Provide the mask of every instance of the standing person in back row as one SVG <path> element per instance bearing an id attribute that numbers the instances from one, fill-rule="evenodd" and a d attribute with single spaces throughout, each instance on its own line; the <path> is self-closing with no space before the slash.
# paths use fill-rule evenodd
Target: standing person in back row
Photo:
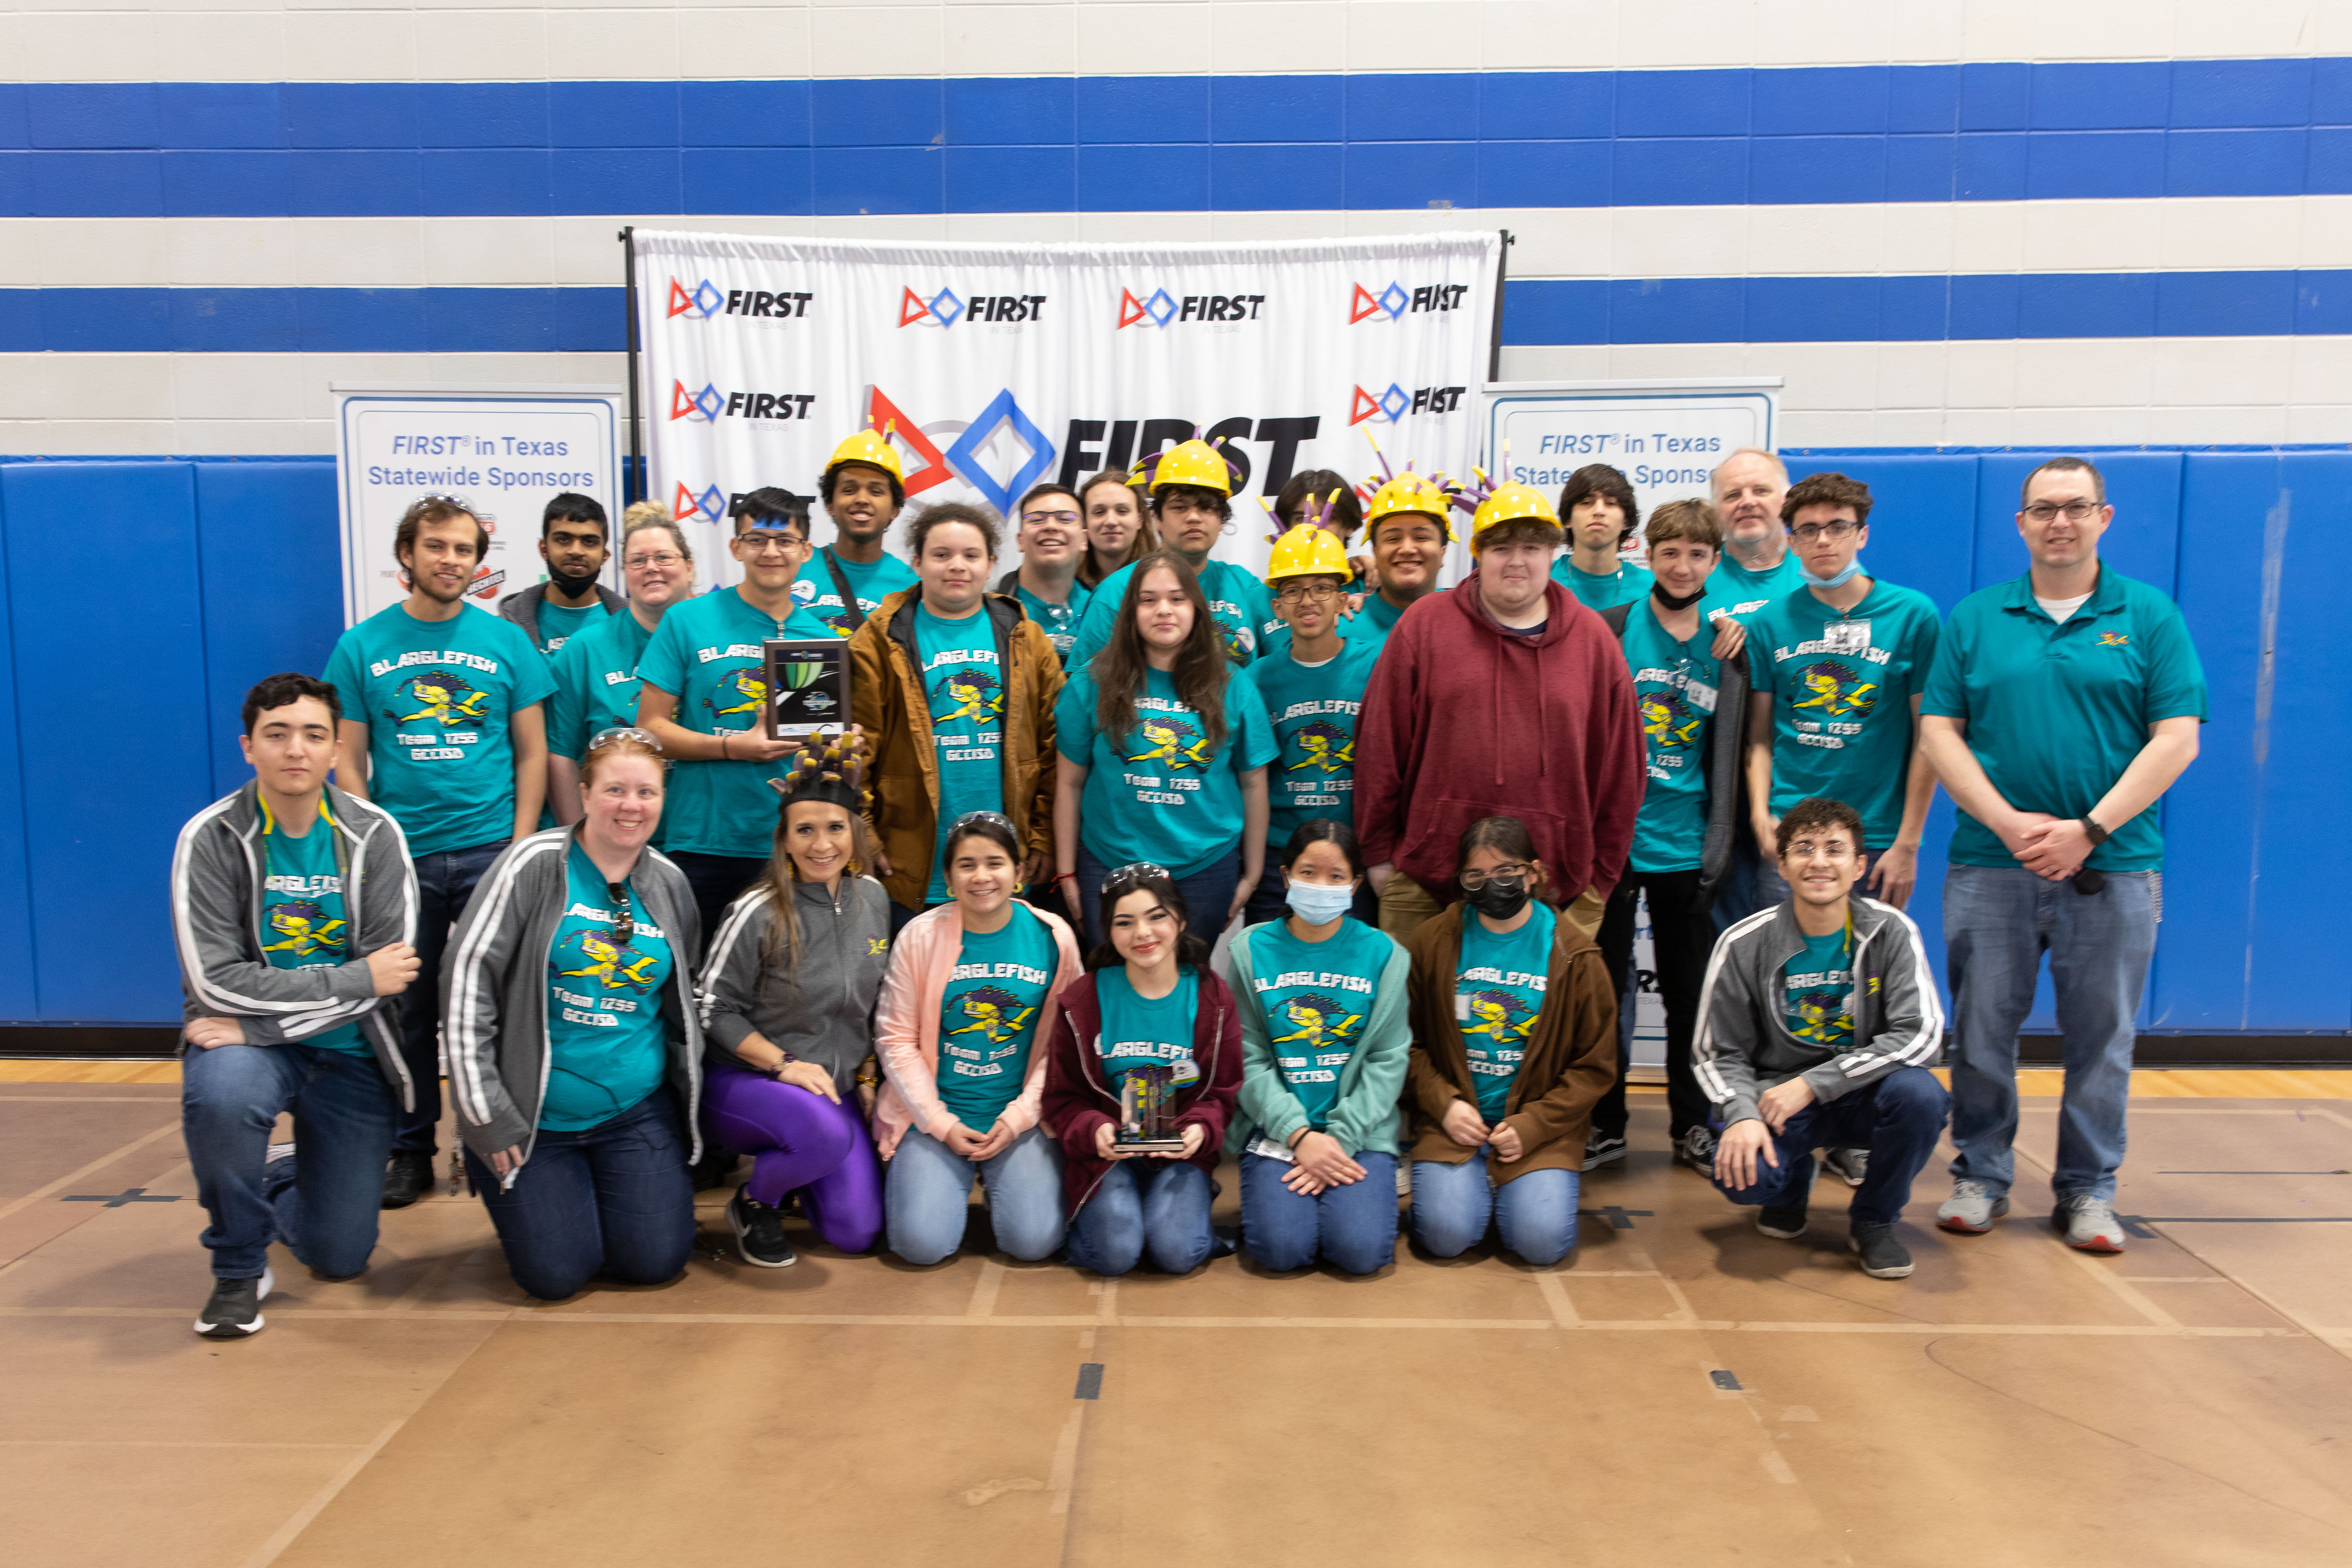
<path id="1" fill-rule="evenodd" d="M 1250 572 L 1232 563 L 1212 559 L 1213 550 L 1232 521 L 1231 489 L 1237 468 L 1211 444 L 1196 439 L 1165 450 L 1138 466 L 1148 474 L 1153 519 L 1164 550 L 1180 558 L 1196 576 L 1229 660 L 1243 667 L 1255 660 L 1275 624 L 1264 584 Z M 1074 671 L 1088 664 L 1111 638 L 1129 581 L 1139 568 L 1139 561 L 1110 574 L 1097 589 L 1083 619 L 1069 663 Z M 1203 910 L 1202 919 L 1214 919 L 1213 911 Z"/>
<path id="2" fill-rule="evenodd" d="M 1711 581 L 1710 591 L 1726 614 L 1742 620 L 1802 586 L 1801 561 L 1789 547 L 1780 505 L 1790 485 L 1785 466 L 1775 455 L 1757 447 L 1740 447 L 1727 454 L 1711 473 L 1712 497 L 1725 532 L 1724 552 Z M 1778 860 L 1769 838 L 1760 850 L 1754 836 L 1750 812 L 1736 813 L 1730 868 L 1717 895 L 1714 917 L 1718 932 L 1733 921 L 1771 904 L 1761 885 L 1762 873 Z"/>
<path id="3" fill-rule="evenodd" d="M 539 822 L 547 776 L 543 704 L 556 688 L 546 661 L 519 626 L 463 602 L 489 540 L 488 531 L 460 501 L 430 496 L 409 506 L 396 530 L 394 552 L 410 589 L 405 599 L 344 631 L 324 672 L 342 705 L 335 780 L 346 794 L 383 807 L 402 826 L 417 880 L 417 979 L 401 1013 L 404 1057 L 416 1090 L 394 1137 L 382 1198 L 385 1207 L 405 1207 L 430 1187 L 440 1109 L 438 975 L 450 928 L 463 914 L 477 882 L 508 843 L 533 832 Z"/>
<path id="4" fill-rule="evenodd" d="M 2126 1239 L 2111 1204 L 2122 1159 L 2136 1022 L 2160 917 L 2163 838 L 2156 804 L 2196 756 L 2208 699 L 2200 664 L 2177 606 L 2160 592 L 2102 565 L 2097 544 L 2114 518 L 2098 469 L 2078 458 L 2045 461 L 2025 479 L 2017 521 L 2032 562 L 2027 576 L 1973 593 L 1956 608 L 1927 688 L 1924 745 L 1960 814 L 1949 853 L 1943 912 L 1954 1013 L 1952 1194 L 1937 1213 L 1945 1230 L 1979 1235 L 2008 1210 L 2017 1121 L 2017 1033 L 2032 1005 L 2042 952 L 2049 952 L 2065 1068 L 2053 1184 L 2056 1223 L 2074 1247 L 2116 1253 Z"/>
<path id="5" fill-rule="evenodd" d="M 1541 894 L 1589 937 L 1598 930 L 1608 896 L 1622 875 L 1643 790 L 1643 750 L 1629 673 L 1607 626 L 1548 576 L 1562 532 L 1547 500 L 1528 486 L 1501 485 L 1475 508 L 1472 542 L 1477 570 L 1451 590 L 1415 604 L 1397 624 L 1371 675 L 1358 731 L 1355 823 L 1381 902 L 1381 928 L 1401 941 L 1453 900 L 1458 841 L 1472 822 L 1507 814 L 1526 824 L 1547 873 Z"/>
<path id="6" fill-rule="evenodd" d="M 544 509 L 539 552 L 547 572 L 547 581 L 503 597 L 497 614 L 520 626 L 541 652 L 552 657 L 572 637 L 622 610 L 624 600 L 597 581 L 609 558 L 607 514 L 600 502 L 582 493 L 565 492 L 553 497 Z"/>
<path id="7" fill-rule="evenodd" d="M 1091 599 L 1091 589 L 1078 581 L 1078 571 L 1088 549 L 1076 494 L 1066 489 L 1047 483 L 1035 486 L 1018 502 L 1015 542 L 1022 563 L 998 579 L 994 592 L 1017 599 L 1030 618 L 1044 632 L 1064 667 L 1076 640 L 1076 627 Z"/>
<path id="8" fill-rule="evenodd" d="M 868 428 L 856 433 L 837 446 L 820 479 L 820 495 L 837 532 L 835 542 L 817 551 L 810 572 L 795 585 L 795 598 L 846 639 L 888 594 L 916 585 L 917 576 L 904 563 L 884 552 L 884 536 L 906 502 L 901 460 L 887 432 Z"/>
<path id="9" fill-rule="evenodd" d="M 682 530 L 663 503 L 640 501 L 625 512 L 622 562 L 629 595 L 623 611 L 571 637 L 551 661 L 558 689 L 548 707 L 549 809 L 556 822 L 568 826 L 577 820 L 579 768 L 591 738 L 604 731 L 635 725 L 639 694 L 638 662 L 667 609 L 694 597 L 694 559 Z M 661 847 L 659 829 L 653 843 Z"/>
<path id="10" fill-rule="evenodd" d="M 1591 464 L 1576 469 L 1563 486 L 1558 510 L 1567 532 L 1569 551 L 1553 564 L 1552 578 L 1569 588 L 1580 602 L 1597 612 L 1640 600 L 1649 590 L 1654 575 L 1646 568 L 1625 559 L 1620 552 L 1639 524 L 1640 511 L 1632 486 L 1621 470 L 1605 464 Z"/>

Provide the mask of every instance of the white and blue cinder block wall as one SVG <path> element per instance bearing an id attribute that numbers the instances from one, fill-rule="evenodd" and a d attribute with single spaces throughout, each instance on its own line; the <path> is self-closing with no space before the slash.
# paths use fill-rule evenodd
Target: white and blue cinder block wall
<path id="1" fill-rule="evenodd" d="M 1943 602 L 2022 569 L 2008 512 L 2031 452 L 2105 448 L 2121 512 L 2110 557 L 2181 597 L 2215 685 L 2205 754 L 2168 807 L 2175 850 L 2147 1028 L 2273 1034 L 2352 1030 L 2352 924 L 2337 918 L 2352 844 L 2335 816 L 2352 742 L 2340 601 L 2352 553 L 2352 7 L 2307 0 L 1328 0 L 528 6 L 206 1 L 15 4 L 0 20 L 0 555 L 8 621 L 0 672 L 0 1021 L 152 1021 L 175 1015 L 162 873 L 176 823 L 236 779 L 236 700 L 259 673 L 320 666 L 337 629 L 330 381 L 618 382 L 623 374 L 619 225 L 917 238 L 1268 238 L 1487 226 L 1516 233 L 1503 326 L 1505 379 L 1780 374 L 1791 466 L 1853 470 L 1883 494 L 1872 564 Z"/>

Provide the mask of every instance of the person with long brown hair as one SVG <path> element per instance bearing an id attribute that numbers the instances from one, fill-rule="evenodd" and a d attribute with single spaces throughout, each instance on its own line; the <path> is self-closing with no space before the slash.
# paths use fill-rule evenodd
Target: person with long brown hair
<path id="1" fill-rule="evenodd" d="M 1077 568 L 1076 582 L 1090 593 L 1112 574 L 1160 548 L 1157 533 L 1126 471 L 1109 468 L 1090 477 L 1081 483 L 1077 494 L 1087 547 Z"/>
<path id="2" fill-rule="evenodd" d="M 881 1173 L 867 1126 L 878 1080 L 872 1022 L 889 953 L 890 900 L 871 874 L 877 854 L 864 824 L 863 737 L 856 733 L 800 752 L 783 783 L 769 865 L 722 916 L 698 977 L 702 1019 L 711 1043 L 706 1121 L 714 1142 L 754 1158 L 753 1174 L 732 1196 L 726 1214 L 745 1263 L 776 1268 L 797 1261 L 782 1226 L 786 1197 L 799 1192 L 803 1213 L 828 1245 L 848 1253 L 870 1249 L 882 1224 Z"/>
<path id="3" fill-rule="evenodd" d="M 1255 682 L 1226 658 L 1223 637 L 1192 568 L 1174 551 L 1145 556 L 1128 576 L 1108 639 L 1086 670 L 1072 675 L 1056 706 L 1055 881 L 1095 946 L 1104 929 L 1095 892 L 1109 868 L 1139 861 L 1165 865 L 1211 941 L 1243 909 L 1261 873 L 1268 808 L 1266 767 L 1279 751 Z"/>

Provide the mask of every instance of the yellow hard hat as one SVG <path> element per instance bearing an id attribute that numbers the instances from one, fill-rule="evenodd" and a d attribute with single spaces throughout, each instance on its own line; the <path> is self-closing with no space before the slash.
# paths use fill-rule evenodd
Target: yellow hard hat
<path id="1" fill-rule="evenodd" d="M 905 477 L 899 455 L 885 432 L 868 427 L 856 432 L 838 445 L 826 464 L 826 473 L 845 463 L 860 463 L 881 469 L 903 484 Z"/>
<path id="2" fill-rule="evenodd" d="M 1559 518 L 1550 501 L 1539 491 L 1523 483 L 1512 482 L 1498 486 L 1476 507 L 1471 529 L 1473 540 L 1496 524 L 1533 518 L 1558 528 Z"/>
<path id="3" fill-rule="evenodd" d="M 1402 514 L 1423 514 L 1435 519 L 1449 542 L 1454 538 L 1448 516 L 1453 499 L 1452 493 L 1438 481 L 1406 469 L 1382 484 L 1373 495 L 1366 511 L 1367 531 L 1374 530 L 1384 517 Z"/>
<path id="4" fill-rule="evenodd" d="M 1223 495 L 1231 495 L 1231 480 L 1227 459 L 1206 441 L 1195 438 L 1170 448 L 1138 465 L 1139 471 L 1148 471 L 1150 492 L 1155 495 L 1161 489 L 1171 485 L 1195 486 Z"/>
<path id="5" fill-rule="evenodd" d="M 1274 544 L 1265 575 L 1269 584 L 1295 576 L 1328 575 L 1346 581 L 1353 576 L 1343 544 L 1328 531 L 1316 524 L 1304 522 L 1286 531 Z"/>

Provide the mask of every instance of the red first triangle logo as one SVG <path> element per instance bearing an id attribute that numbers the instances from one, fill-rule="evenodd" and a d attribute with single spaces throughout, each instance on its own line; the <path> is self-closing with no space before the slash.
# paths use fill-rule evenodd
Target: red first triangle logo
<path id="1" fill-rule="evenodd" d="M 1350 427 L 1380 414 L 1381 410 L 1381 404 L 1359 385 L 1354 388 L 1349 420 Z"/>
<path id="2" fill-rule="evenodd" d="M 694 300 L 676 279 L 671 279 L 669 288 L 669 298 L 667 316 L 672 318 L 695 309 Z"/>
<path id="3" fill-rule="evenodd" d="M 877 385 L 868 389 L 866 425 L 871 429 L 889 432 L 887 437 L 899 441 L 922 460 L 923 466 L 906 475 L 902 485 L 908 496 L 915 495 L 954 477 L 942 453 L 925 433 Z"/>
<path id="4" fill-rule="evenodd" d="M 899 325 L 903 329 L 925 319 L 930 312 L 929 306 L 910 288 L 904 288 Z"/>
<path id="5" fill-rule="evenodd" d="M 696 514 L 700 509 L 688 489 L 683 482 L 678 482 L 673 505 L 673 521 L 682 521 Z"/>
<path id="6" fill-rule="evenodd" d="M 1123 289 L 1118 328 L 1123 329 L 1148 318 L 1149 313 L 1141 301 L 1138 300 L 1131 290 Z"/>
<path id="7" fill-rule="evenodd" d="M 1350 308 L 1349 325 L 1359 324 L 1371 316 L 1383 313 L 1383 308 L 1376 298 L 1360 285 L 1353 285 L 1353 296 Z"/>
<path id="8" fill-rule="evenodd" d="M 673 421 L 687 417 L 697 411 L 697 405 L 681 381 L 674 380 L 673 403 L 669 417 Z"/>

